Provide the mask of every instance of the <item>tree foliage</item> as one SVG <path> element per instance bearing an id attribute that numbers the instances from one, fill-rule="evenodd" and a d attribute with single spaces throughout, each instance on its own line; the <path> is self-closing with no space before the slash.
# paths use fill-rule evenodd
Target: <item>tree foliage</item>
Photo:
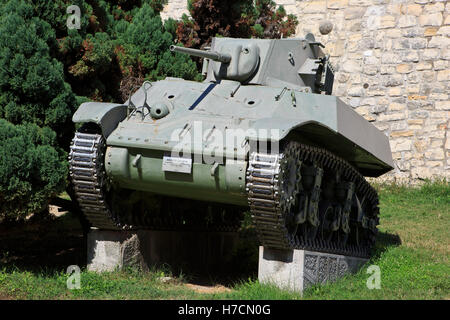
<path id="1" fill-rule="evenodd" d="M 200 79 L 198 70 L 194 62 L 187 55 L 179 54 L 173 54 L 168 50 L 174 39 L 170 33 L 166 31 L 159 14 L 154 11 L 150 5 L 144 4 L 130 22 L 123 21 L 115 28 L 117 40 L 115 42 L 118 50 L 121 54 L 118 55 L 120 67 L 123 74 L 135 76 L 153 80 L 158 80 L 167 76 L 180 77 L 189 80 Z"/>
<path id="2" fill-rule="evenodd" d="M 123 93 L 128 93 L 130 86 L 130 82 L 137 83 L 147 80 L 158 80 L 167 76 L 182 77 L 189 80 L 199 80 L 200 76 L 195 63 L 188 56 L 169 53 L 168 47 L 174 42 L 173 32 L 168 32 L 159 14 L 167 0 L 156 0 L 128 1 L 116 0 L 114 1 L 82 1 L 79 5 L 82 10 L 81 30 L 59 30 L 59 59 L 64 62 L 67 80 L 71 83 L 74 91 L 81 96 L 86 96 L 98 101 L 120 101 L 124 99 Z M 57 0 L 53 2 L 65 2 L 69 6 L 69 0 Z"/>
<path id="3" fill-rule="evenodd" d="M 0 217 L 11 219 L 21 217 L 29 213 L 42 210 L 52 195 L 63 190 L 66 182 L 67 172 L 66 153 L 61 149 L 68 146 L 67 134 L 72 131 L 71 116 L 76 104 L 76 99 L 69 85 L 65 82 L 63 64 L 51 56 L 51 52 L 57 45 L 55 31 L 49 24 L 35 15 L 34 7 L 24 1 L 3 1 L 0 11 L 0 119 L 0 146 Z"/>
<path id="4" fill-rule="evenodd" d="M 293 15 L 287 15 L 282 5 L 277 8 L 275 2 L 271 0 L 232 0 L 228 1 L 212 0 L 188 0 L 188 8 L 192 18 L 185 16 L 178 24 L 176 33 L 178 40 L 188 47 L 201 47 L 209 44 L 212 37 L 217 36 L 221 36 L 243 38 L 255 37 L 260 38 L 276 38 L 287 37 L 295 33 L 295 29 L 298 23 L 297 18 Z"/>
<path id="5" fill-rule="evenodd" d="M 34 15 L 34 11 L 32 6 L 22 1 L 9 1 L 0 8 L 0 117 L 5 119 L 15 124 L 30 122 L 42 126 L 47 126 L 58 132 L 59 143 L 64 143 L 66 130 L 70 124 L 70 119 L 76 103 L 75 97 L 72 92 L 70 86 L 65 82 L 64 77 L 63 65 L 50 55 L 50 48 L 56 45 L 55 33 L 49 24 Z"/>
<path id="6" fill-rule="evenodd" d="M 42 211 L 48 204 L 48 198 L 64 190 L 68 170 L 66 162 L 62 158 L 62 154 L 57 146 L 56 133 L 47 127 L 41 128 L 34 124 L 15 125 L 3 119 L 0 119 L 0 218 L 5 218 L 11 220 L 24 217 L 28 214 Z"/>

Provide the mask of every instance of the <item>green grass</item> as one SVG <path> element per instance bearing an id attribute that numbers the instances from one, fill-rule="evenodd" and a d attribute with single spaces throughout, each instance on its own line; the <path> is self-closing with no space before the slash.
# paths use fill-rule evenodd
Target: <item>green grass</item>
<path id="1" fill-rule="evenodd" d="M 303 299 L 450 299 L 450 266 L 448 261 L 450 250 L 450 189 L 447 183 L 442 183 L 427 183 L 419 188 L 410 188 L 403 186 L 379 186 L 381 215 L 380 222 L 380 236 L 377 242 L 376 251 L 370 262 L 354 275 L 349 275 L 334 283 L 312 287 L 304 293 Z M 167 271 L 156 270 L 146 273 L 129 270 L 100 274 L 82 271 L 81 278 L 81 289 L 69 291 L 66 287 L 67 276 L 64 270 L 56 270 L 25 271 L 11 264 L 0 269 L 0 298 L 21 299 L 300 299 L 299 295 L 270 286 L 260 284 L 254 279 L 237 282 L 228 289 L 210 293 L 201 293 L 186 285 L 188 281 L 184 276 L 174 276 L 170 282 L 164 284 L 160 278 L 167 275 Z M 381 289 L 369 290 L 365 284 L 370 275 L 366 273 L 368 266 L 373 264 L 379 266 L 381 271 Z"/>
<path id="2" fill-rule="evenodd" d="M 172 283 L 166 284 L 159 281 L 161 272 L 156 272 L 142 273 L 129 270 L 123 271 L 109 272 L 100 274 L 92 272 L 83 271 L 81 274 L 81 289 L 77 290 L 68 290 L 66 284 L 68 277 L 64 271 L 57 273 L 42 272 L 34 273 L 28 271 L 10 270 L 3 269 L 0 273 L 0 296 L 3 296 L 16 299 L 172 299 L 175 297 L 178 299 L 200 299 L 201 295 L 194 292 L 182 286 L 182 280 L 178 279 L 174 279 Z"/>

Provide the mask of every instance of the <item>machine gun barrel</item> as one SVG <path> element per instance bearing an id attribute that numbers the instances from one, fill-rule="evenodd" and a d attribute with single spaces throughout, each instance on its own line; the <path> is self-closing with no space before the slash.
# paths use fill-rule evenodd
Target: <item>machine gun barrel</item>
<path id="1" fill-rule="evenodd" d="M 180 47 L 172 45 L 171 44 L 170 49 L 173 52 L 178 52 L 187 54 L 198 57 L 205 58 L 224 63 L 229 63 L 231 60 L 231 56 L 228 54 L 224 54 L 214 51 L 207 51 L 189 48 Z"/>

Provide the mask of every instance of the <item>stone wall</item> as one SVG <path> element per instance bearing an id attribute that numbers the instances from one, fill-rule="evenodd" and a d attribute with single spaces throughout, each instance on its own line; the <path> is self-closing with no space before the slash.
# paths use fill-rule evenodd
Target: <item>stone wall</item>
<path id="1" fill-rule="evenodd" d="M 310 31 L 326 46 L 325 51 L 331 55 L 331 61 L 337 71 L 334 92 L 368 120 L 389 136 L 396 169 L 383 178 L 391 180 L 415 182 L 422 179 L 450 179 L 450 107 L 449 95 L 450 85 L 450 2 L 435 0 L 320 0 L 316 1 L 296 0 L 277 0 L 277 4 L 283 4 L 288 13 L 294 13 L 300 20 L 296 36 L 301 37 Z M 186 0 L 170 0 L 164 14 L 178 19 L 186 9 Z M 323 19 L 333 22 L 334 28 L 330 34 L 323 36 L 318 33 L 318 26 Z"/>
<path id="2" fill-rule="evenodd" d="M 182 15 L 185 14 L 189 15 L 189 13 L 187 9 L 187 1 L 189 0 L 168 0 L 166 5 L 161 13 L 161 17 L 164 21 L 165 20 L 169 18 L 178 19 L 176 20 L 181 19 Z"/>

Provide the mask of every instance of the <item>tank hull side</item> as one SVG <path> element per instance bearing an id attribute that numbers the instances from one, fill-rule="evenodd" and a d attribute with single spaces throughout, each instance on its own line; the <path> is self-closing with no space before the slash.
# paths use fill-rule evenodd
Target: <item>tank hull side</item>
<path id="1" fill-rule="evenodd" d="M 108 147 L 106 153 L 105 167 L 109 178 L 119 187 L 177 197 L 233 204 L 243 206 L 247 206 L 247 196 L 245 190 L 245 177 L 247 162 L 243 161 L 227 161 L 223 164 L 217 165 L 193 161 L 188 172 L 176 172 L 177 168 L 164 168 L 164 157 L 171 154 L 162 151 L 131 148 Z M 191 161 L 195 156 L 187 158 Z"/>

